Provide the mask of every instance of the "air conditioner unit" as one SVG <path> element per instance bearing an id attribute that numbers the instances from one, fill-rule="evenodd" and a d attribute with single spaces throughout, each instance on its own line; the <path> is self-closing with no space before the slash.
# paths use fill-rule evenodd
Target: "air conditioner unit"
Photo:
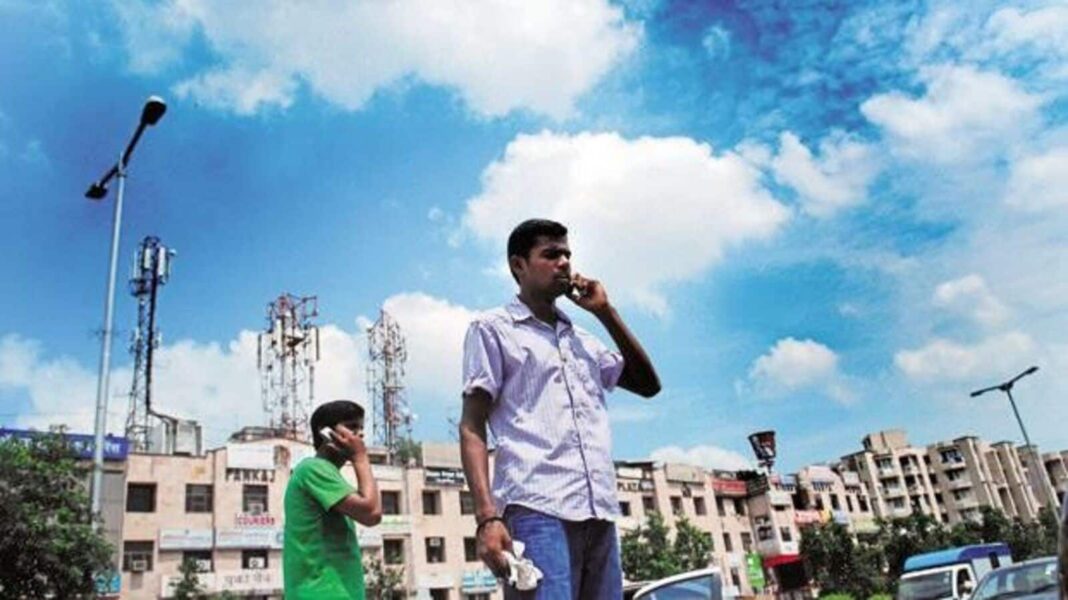
<path id="1" fill-rule="evenodd" d="M 253 569 L 265 569 L 267 566 L 267 562 L 266 557 L 250 557 L 248 561 L 248 568 Z"/>
<path id="2" fill-rule="evenodd" d="M 209 559 L 198 559 L 194 560 L 197 571 L 206 573 L 207 572 L 211 572 L 212 568 L 212 561 Z"/>
<path id="3" fill-rule="evenodd" d="M 130 564 L 130 570 L 133 572 L 143 572 L 148 571 L 148 561 L 145 559 L 138 559 L 136 560 L 132 560 Z"/>
<path id="4" fill-rule="evenodd" d="M 265 508 L 264 503 L 258 502 L 250 502 L 248 506 L 248 512 L 253 515 L 257 515 L 261 514 L 265 512 Z"/>
<path id="5" fill-rule="evenodd" d="M 428 538 L 428 542 L 427 542 L 429 547 L 440 547 L 442 543 L 442 542 L 441 538 L 435 538 Z"/>

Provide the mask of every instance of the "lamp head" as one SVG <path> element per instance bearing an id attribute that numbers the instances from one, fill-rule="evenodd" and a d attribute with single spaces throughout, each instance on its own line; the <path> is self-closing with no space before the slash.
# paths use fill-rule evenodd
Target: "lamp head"
<path id="1" fill-rule="evenodd" d="M 86 192 L 85 196 L 90 199 L 95 200 L 103 199 L 107 194 L 107 187 L 95 181 Z"/>
<path id="2" fill-rule="evenodd" d="M 1031 367 L 1024 371 L 1022 375 L 1030 375 L 1034 373 L 1039 370 L 1039 366 L 1031 366 Z"/>
<path id="3" fill-rule="evenodd" d="M 166 104 L 163 99 L 158 96 L 151 96 L 146 100 L 141 117 L 141 124 L 151 126 L 156 124 L 166 111 Z"/>

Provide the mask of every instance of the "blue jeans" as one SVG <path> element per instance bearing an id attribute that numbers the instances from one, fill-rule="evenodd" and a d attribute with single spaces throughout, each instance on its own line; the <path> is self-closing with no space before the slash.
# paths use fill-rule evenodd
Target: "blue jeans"
<path id="1" fill-rule="evenodd" d="M 592 519 L 578 522 L 562 520 L 519 505 L 509 505 L 504 516 L 513 539 L 522 541 L 525 546 L 524 556 L 530 558 L 544 575 L 537 588 L 528 592 L 521 592 L 506 584 L 504 588 L 505 600 L 620 600 L 622 596 L 622 573 L 616 529 L 612 521 Z"/>

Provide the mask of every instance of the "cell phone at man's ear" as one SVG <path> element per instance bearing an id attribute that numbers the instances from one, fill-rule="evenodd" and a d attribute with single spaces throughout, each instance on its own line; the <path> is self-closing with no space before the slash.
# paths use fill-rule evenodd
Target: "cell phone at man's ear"
<path id="1" fill-rule="evenodd" d="M 335 442 L 335 433 L 333 429 L 329 427 L 324 427 L 319 430 L 320 435 L 328 442 Z"/>

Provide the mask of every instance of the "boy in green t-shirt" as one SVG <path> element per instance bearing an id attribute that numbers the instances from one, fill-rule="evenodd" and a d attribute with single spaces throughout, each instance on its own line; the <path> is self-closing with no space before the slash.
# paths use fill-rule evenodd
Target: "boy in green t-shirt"
<path id="1" fill-rule="evenodd" d="M 320 405 L 311 416 L 311 427 L 316 456 L 300 462 L 293 471 L 285 495 L 285 520 L 283 562 L 285 596 L 287 600 L 363 600 L 365 591 L 360 549 L 351 519 L 365 526 L 375 526 L 382 520 L 380 499 L 363 439 L 363 408 L 351 401 L 339 400 Z M 359 489 L 354 489 L 341 475 L 340 468 L 351 460 Z M 329 428 L 330 440 L 323 436 L 323 428 Z"/>

